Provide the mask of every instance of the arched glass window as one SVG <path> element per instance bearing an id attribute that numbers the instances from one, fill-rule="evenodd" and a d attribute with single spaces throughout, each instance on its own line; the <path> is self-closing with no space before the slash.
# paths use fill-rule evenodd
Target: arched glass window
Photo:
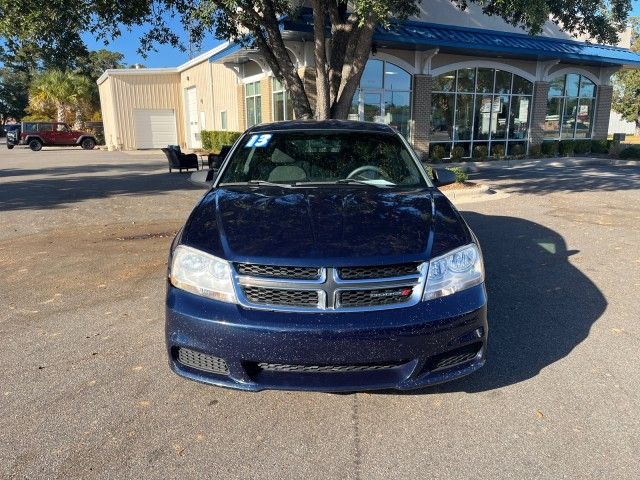
<path id="1" fill-rule="evenodd" d="M 451 71 L 434 77 L 432 89 L 432 113 L 430 135 L 430 146 L 441 144 L 445 149 L 447 158 L 453 146 L 462 146 L 465 157 L 476 156 L 481 156 L 483 151 L 490 155 L 514 155 L 523 154 L 527 152 L 530 111 L 532 102 L 533 84 L 524 78 L 506 71 L 488 68 L 468 68 Z"/>
<path id="2" fill-rule="evenodd" d="M 585 76 L 577 74 L 568 74 L 551 80 L 548 96 L 547 111 L 544 127 L 544 137 L 550 139 L 591 138 L 593 116 L 595 104 L 596 88 L 594 83 Z"/>
<path id="3" fill-rule="evenodd" d="M 410 103 L 411 99 L 411 75 L 401 68 L 389 62 L 373 59 L 367 61 L 359 86 L 353 98 L 349 119 L 353 120 L 370 121 L 388 124 L 400 131 L 404 136 L 408 136 L 409 122 L 411 115 Z"/>

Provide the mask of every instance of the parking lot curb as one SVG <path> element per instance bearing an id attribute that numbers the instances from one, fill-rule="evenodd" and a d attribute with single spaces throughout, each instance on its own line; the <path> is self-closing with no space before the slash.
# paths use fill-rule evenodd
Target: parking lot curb
<path id="1" fill-rule="evenodd" d="M 476 186 L 477 187 L 455 190 L 446 190 L 442 192 L 447 198 L 455 204 L 486 201 L 506 198 L 510 195 L 484 184 L 480 184 Z"/>
<path id="2" fill-rule="evenodd" d="M 432 167 L 439 168 L 448 168 L 457 167 L 468 173 L 475 173 L 485 169 L 495 170 L 500 169 L 526 168 L 547 167 L 578 166 L 601 165 L 613 165 L 617 166 L 626 165 L 639 165 L 640 161 L 632 160 L 623 160 L 601 157 L 586 157 L 582 158 L 572 157 L 564 158 L 523 159 L 515 160 L 505 160 L 474 162 L 469 162 L 438 164 L 432 165 Z"/>

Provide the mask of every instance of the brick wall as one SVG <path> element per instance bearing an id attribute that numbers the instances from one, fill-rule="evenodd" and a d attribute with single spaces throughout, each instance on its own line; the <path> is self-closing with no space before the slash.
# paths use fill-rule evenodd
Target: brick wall
<path id="1" fill-rule="evenodd" d="M 538 81 L 534 83 L 533 102 L 531 113 L 530 132 L 530 145 L 538 145 L 542 143 L 544 139 L 544 124 L 547 111 L 547 103 L 549 87 L 549 83 L 547 82 Z"/>
<path id="2" fill-rule="evenodd" d="M 412 116 L 413 118 L 411 140 L 412 145 L 420 157 L 426 158 L 428 154 L 429 140 L 432 109 L 431 103 L 432 75 L 414 75 Z"/>
<path id="3" fill-rule="evenodd" d="M 610 115 L 613 91 L 613 86 L 599 86 L 597 89 L 597 94 L 593 129 L 592 134 L 592 139 L 606 139 L 608 134 L 609 121 Z"/>

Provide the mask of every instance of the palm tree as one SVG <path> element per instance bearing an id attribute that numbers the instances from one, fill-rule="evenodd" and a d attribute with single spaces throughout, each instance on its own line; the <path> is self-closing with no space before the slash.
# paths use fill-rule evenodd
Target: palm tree
<path id="1" fill-rule="evenodd" d="M 73 73 L 58 70 L 47 70 L 35 76 L 31 85 L 29 99 L 31 110 L 42 111 L 47 110 L 50 106 L 54 106 L 57 116 L 57 122 L 65 122 L 65 114 L 71 103 L 71 99 L 74 94 L 74 87 L 72 79 Z"/>
<path id="2" fill-rule="evenodd" d="M 70 78 L 73 88 L 73 93 L 70 99 L 74 110 L 75 110 L 75 117 L 74 128 L 81 131 L 84 127 L 84 120 L 86 112 L 91 109 L 91 99 L 93 87 L 93 83 L 87 76 L 75 74 L 71 74 Z"/>

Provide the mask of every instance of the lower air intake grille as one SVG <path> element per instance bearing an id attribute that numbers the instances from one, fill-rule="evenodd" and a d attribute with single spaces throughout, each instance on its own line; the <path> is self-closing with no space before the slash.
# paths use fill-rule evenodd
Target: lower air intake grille
<path id="1" fill-rule="evenodd" d="M 227 364 L 223 359 L 184 348 L 178 348 L 178 360 L 181 364 L 199 370 L 211 373 L 223 375 L 229 375 L 229 370 Z"/>
<path id="2" fill-rule="evenodd" d="M 338 269 L 339 277 L 345 280 L 372 279 L 377 278 L 385 278 L 406 276 L 419 274 L 419 263 L 410 263 L 406 264 L 402 264 L 381 266 L 374 266 L 342 267 Z"/>
<path id="3" fill-rule="evenodd" d="M 311 290 L 293 290 L 279 289 L 260 287 L 248 287 L 243 287 L 245 296 L 251 303 L 264 305 L 287 306 L 310 307 L 317 307 L 319 299 L 317 291 Z"/>
<path id="4" fill-rule="evenodd" d="M 480 343 L 476 343 L 448 352 L 446 352 L 432 359 L 432 370 L 436 370 L 443 369 L 467 362 L 475 358 L 482 345 Z"/>
<path id="5" fill-rule="evenodd" d="M 320 278 L 320 269 L 315 267 L 274 266 L 270 265 L 263 265 L 239 263 L 234 265 L 239 275 L 262 277 L 309 280 L 314 280 Z"/>
<path id="6" fill-rule="evenodd" d="M 344 373 L 355 372 L 376 371 L 392 369 L 398 366 L 398 364 L 385 364 L 363 365 L 295 365 L 271 363 L 258 363 L 257 365 L 259 369 L 267 371 L 279 372 L 302 373 Z"/>
<path id="7" fill-rule="evenodd" d="M 408 301 L 411 297 L 413 290 L 413 286 L 400 287 L 377 289 L 346 290 L 339 292 L 338 300 L 341 307 L 366 307 L 386 305 L 402 303 Z"/>

